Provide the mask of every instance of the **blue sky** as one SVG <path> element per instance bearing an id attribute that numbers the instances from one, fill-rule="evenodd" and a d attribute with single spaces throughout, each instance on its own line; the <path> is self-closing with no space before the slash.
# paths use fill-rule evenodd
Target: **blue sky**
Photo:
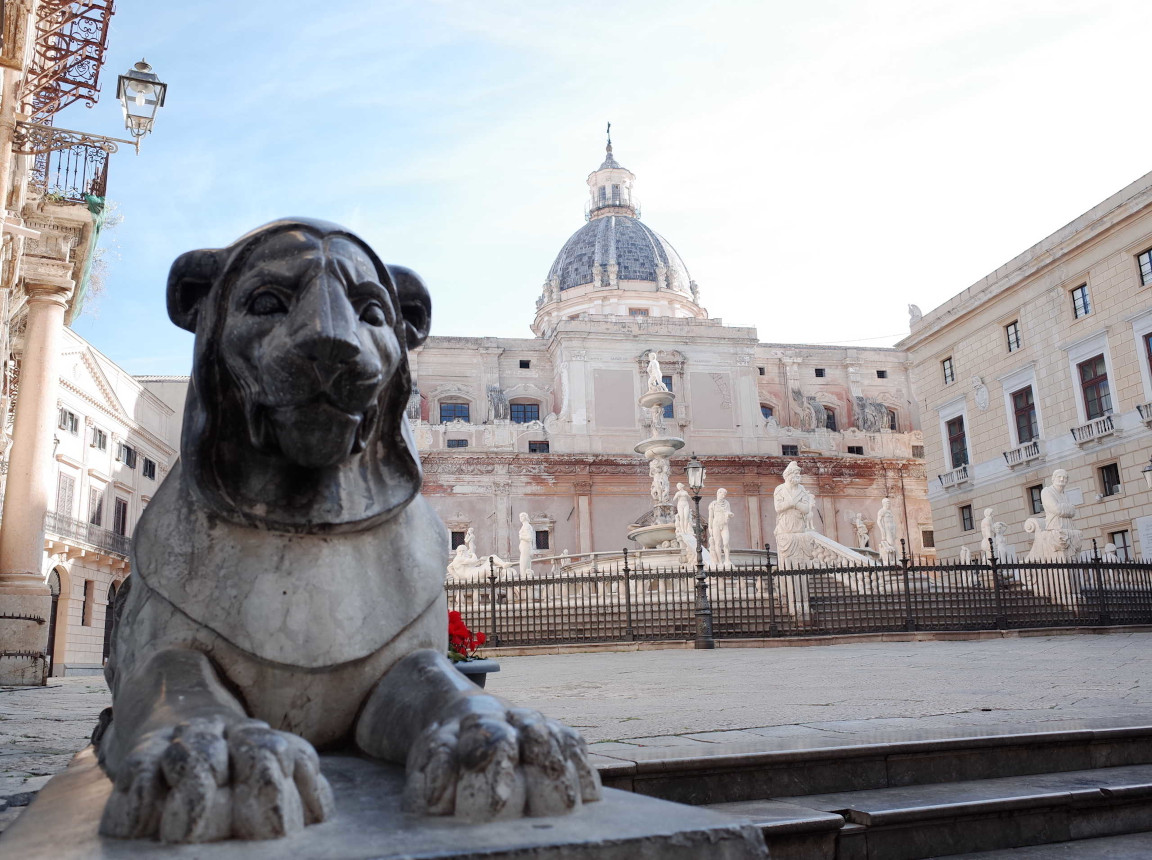
<path id="1" fill-rule="evenodd" d="M 555 254 L 582 222 L 586 175 L 602 160 L 604 123 L 611 119 L 616 158 L 635 173 L 645 221 L 680 251 L 712 316 L 757 327 L 762 341 L 890 345 L 907 332 L 907 303 L 934 307 L 1152 168 L 1146 71 L 1152 3 L 974 0 L 962 4 L 905 0 L 810 0 L 804 3 L 627 0 L 555 3 L 455 0 L 397 2 L 262 0 L 167 3 L 121 0 L 113 20 L 101 104 L 62 113 L 57 125 L 120 136 L 114 77 L 144 55 L 169 85 L 168 103 L 138 157 L 125 150 L 112 157 L 108 195 L 124 220 L 107 233 L 105 285 L 73 327 L 132 373 L 185 373 L 190 365 L 191 337 L 170 325 L 163 306 L 167 266 L 183 250 L 226 244 L 252 227 L 285 214 L 336 220 L 360 232 L 384 258 L 419 270 L 433 291 L 433 334 L 527 337 L 536 298 Z"/>

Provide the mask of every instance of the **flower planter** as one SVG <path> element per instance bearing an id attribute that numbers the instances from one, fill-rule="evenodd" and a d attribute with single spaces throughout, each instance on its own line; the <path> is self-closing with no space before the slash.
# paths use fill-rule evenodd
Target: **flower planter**
<path id="1" fill-rule="evenodd" d="M 499 663 L 495 660 L 489 659 L 479 659 L 453 663 L 456 669 L 474 683 L 481 688 L 485 687 L 487 674 L 500 671 Z"/>

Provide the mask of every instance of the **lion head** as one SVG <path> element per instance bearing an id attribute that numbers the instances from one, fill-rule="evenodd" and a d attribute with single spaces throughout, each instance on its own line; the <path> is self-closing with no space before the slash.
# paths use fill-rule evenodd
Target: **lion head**
<path id="1" fill-rule="evenodd" d="M 182 475 L 202 504 L 228 520 L 296 533 L 369 528 L 403 507 L 419 492 L 422 472 L 404 413 L 412 388 L 406 352 L 426 340 L 431 314 L 430 296 L 420 277 L 406 268 L 384 265 L 362 239 L 336 224 L 306 219 L 282 219 L 253 230 L 226 248 L 191 251 L 180 256 L 171 267 L 166 300 L 172 321 L 195 334 L 193 369 L 185 410 L 181 447 Z"/>

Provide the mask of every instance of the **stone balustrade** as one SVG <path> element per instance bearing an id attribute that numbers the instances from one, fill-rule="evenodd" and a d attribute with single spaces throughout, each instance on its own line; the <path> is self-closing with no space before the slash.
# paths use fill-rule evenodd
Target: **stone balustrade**
<path id="1" fill-rule="evenodd" d="M 1021 465 L 1040 459 L 1042 455 L 1041 447 L 1039 439 L 1035 439 L 1008 451 L 1003 452 L 1003 456 L 1009 468 L 1015 468 Z"/>
<path id="2" fill-rule="evenodd" d="M 969 472 L 969 466 L 966 464 L 938 476 L 938 479 L 942 488 L 948 490 L 961 485 L 970 481 Z"/>
<path id="3" fill-rule="evenodd" d="M 1115 424 L 1113 415 L 1107 414 L 1080 426 L 1071 428 L 1071 433 L 1077 445 L 1084 445 L 1115 433 Z"/>

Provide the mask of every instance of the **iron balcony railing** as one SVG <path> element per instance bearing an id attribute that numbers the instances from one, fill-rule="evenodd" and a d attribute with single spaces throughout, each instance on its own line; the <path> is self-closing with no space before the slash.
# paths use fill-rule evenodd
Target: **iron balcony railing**
<path id="1" fill-rule="evenodd" d="M 67 540 L 73 540 L 128 559 L 131 546 L 131 537 L 55 512 L 47 512 L 45 519 L 45 532 Z"/>
<path id="2" fill-rule="evenodd" d="M 109 152 L 99 146 L 77 143 L 65 149 L 37 154 L 33 160 L 30 182 L 40 189 L 48 201 L 85 203 L 88 196 L 103 198 L 106 194 Z"/>
<path id="3" fill-rule="evenodd" d="M 1080 426 L 1071 428 L 1071 433 L 1076 443 L 1081 445 L 1098 439 L 1116 432 L 1113 414 L 1107 414 Z"/>
<path id="4" fill-rule="evenodd" d="M 1003 561 L 989 555 L 968 564 L 901 558 L 888 565 L 783 569 L 769 563 L 705 571 L 716 637 L 734 639 L 929 630 L 978 630 L 1049 627 L 1103 626 L 1152 623 L 1152 560 L 1124 561 L 1096 556 L 1078 561 Z M 484 578 L 446 583 L 448 606 L 461 612 L 469 628 L 485 632 L 491 645 L 522 646 L 590 642 L 692 639 L 696 629 L 695 569 L 635 566 L 627 560 L 586 573 L 555 573 L 525 578 L 493 568 Z"/>
<path id="5" fill-rule="evenodd" d="M 1003 453 L 1005 459 L 1007 464 L 1010 468 L 1014 468 L 1018 466 L 1040 458 L 1041 454 L 1039 438 L 1031 441 Z"/>

